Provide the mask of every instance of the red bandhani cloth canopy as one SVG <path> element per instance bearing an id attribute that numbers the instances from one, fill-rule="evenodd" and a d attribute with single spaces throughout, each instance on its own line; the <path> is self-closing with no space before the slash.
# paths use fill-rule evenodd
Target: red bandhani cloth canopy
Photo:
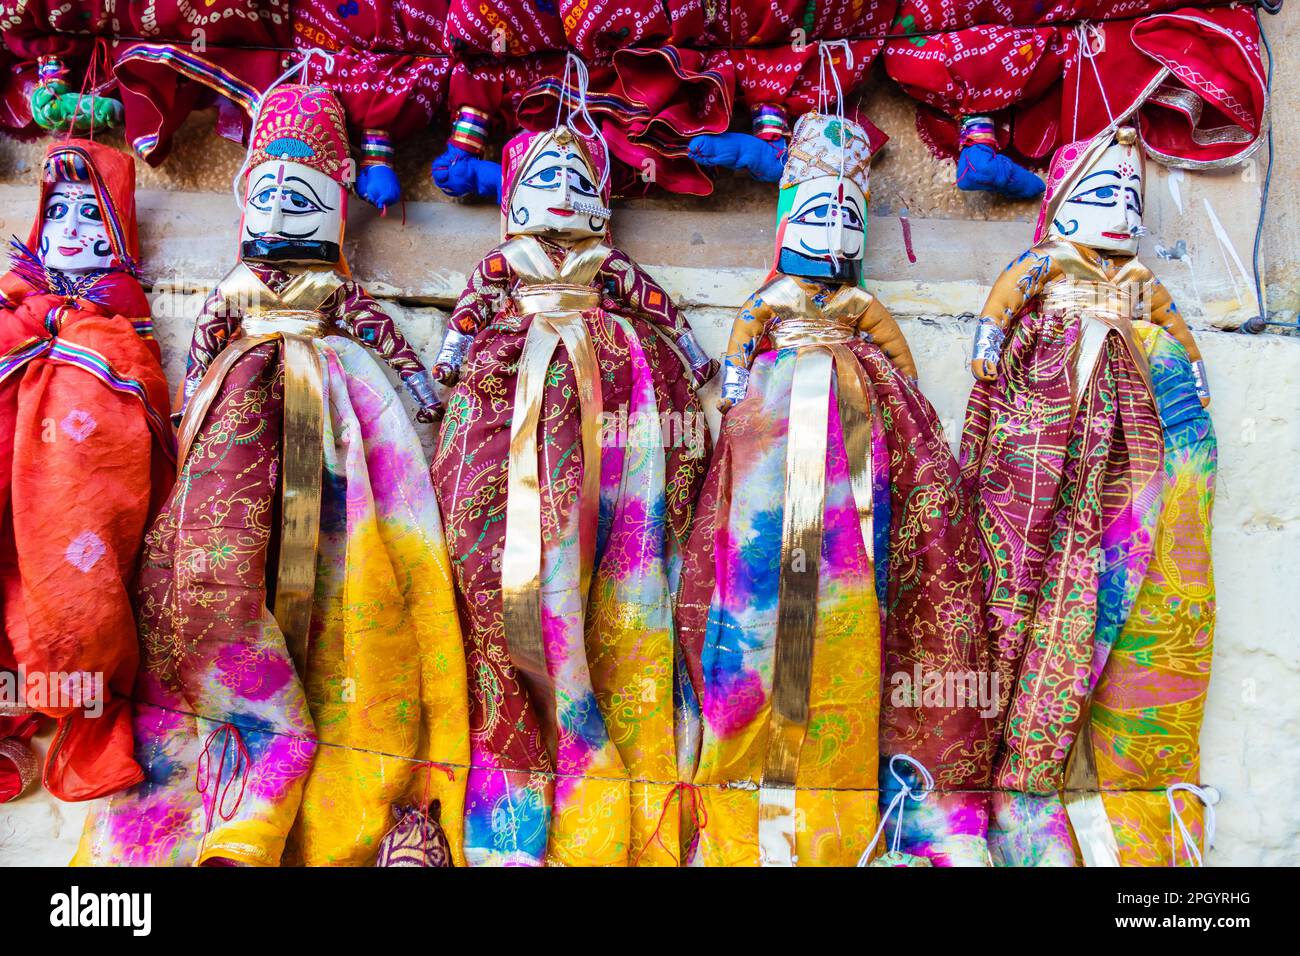
<path id="1" fill-rule="evenodd" d="M 805 0 L 733 0 L 712 4 L 694 0 L 666 0 L 674 43 L 707 46 L 751 47 L 809 42 L 819 39 L 885 37 L 894 18 L 899 0 L 864 0 L 854 3 L 809 3 Z"/>
<path id="2" fill-rule="evenodd" d="M 389 138 L 401 138 L 431 123 L 442 107 L 451 66 L 442 48 L 447 0 L 426 0 L 420 3 L 302 0 L 260 5 L 249 0 L 212 0 L 217 10 L 208 14 L 221 29 L 205 34 L 206 43 L 196 46 L 189 41 L 183 17 L 169 4 L 170 19 L 160 20 L 156 34 L 167 39 L 157 43 L 126 43 L 116 55 L 116 70 L 127 111 L 128 138 L 141 155 L 154 165 L 165 159 L 173 133 L 191 110 L 215 104 L 219 108 L 221 133 L 239 141 L 245 137 L 258 94 L 297 59 L 289 48 L 323 50 L 331 60 L 315 59 L 309 79 L 334 89 L 345 107 L 350 128 L 359 136 L 373 131 L 379 149 L 390 153 Z"/>
<path id="3" fill-rule="evenodd" d="M 354 131 L 378 130 L 400 139 L 429 124 L 442 106 L 451 66 L 443 48 L 448 0 L 421 0 L 417 3 L 395 0 L 361 3 L 356 0 L 295 0 L 293 7 L 293 39 L 299 49 L 322 49 L 333 57 L 335 69 L 325 72 L 319 80 L 337 92 Z"/>
<path id="4" fill-rule="evenodd" d="M 153 2 L 129 4 L 134 22 L 123 34 L 134 39 L 117 41 L 113 48 L 114 71 L 125 110 L 126 137 L 139 156 L 151 165 L 159 165 L 169 153 L 174 133 L 193 110 L 214 107 L 218 110 L 218 132 L 238 142 L 246 136 L 258 95 L 284 70 L 282 50 L 292 48 L 291 0 L 213 0 L 201 6 L 179 0 L 157 0 Z"/>
<path id="5" fill-rule="evenodd" d="M 985 25 L 1029 26 L 1118 19 L 1130 19 L 1154 12 L 1187 5 L 1185 0 L 901 0 L 893 26 L 895 32 L 909 34 L 923 32 L 945 31 Z"/>
<path id="6" fill-rule="evenodd" d="M 494 0 L 489 5 L 477 0 L 450 0 L 446 17 L 445 43 L 448 49 L 459 53 L 475 53 L 514 57 L 550 51 L 562 51 L 567 46 L 558 3 L 553 2 L 534 2 L 530 0 Z"/>
<path id="7" fill-rule="evenodd" d="M 612 65 L 592 68 L 587 103 L 620 167 L 612 171 L 615 191 L 620 195 L 643 193 L 655 184 L 670 192 L 700 195 L 711 193 L 712 182 L 687 155 L 687 142 L 692 135 L 726 131 L 731 119 L 734 87 L 731 57 L 727 51 L 708 52 L 666 47 L 657 49 L 626 49 L 615 54 Z M 516 117 L 525 129 L 544 130 L 554 125 L 561 110 L 576 107 L 571 90 L 564 96 L 562 75 L 552 75 L 534 84 L 521 99 Z"/>
<path id="8" fill-rule="evenodd" d="M 1131 21 L 1117 21 L 1060 31 L 1067 49 L 1061 82 L 1055 91 L 1021 110 L 1015 119 L 1015 144 L 1026 155 L 1045 156 L 1063 142 L 1093 137 L 1109 124 L 1127 121 L 1134 123 L 1149 154 L 1166 164 L 1197 168 L 1239 163 L 1259 145 L 1267 108 L 1267 86 L 1253 7 L 1241 6 L 1209 8 L 1188 7 Z"/>
<path id="9" fill-rule="evenodd" d="M 923 105 L 917 112 L 917 131 L 938 156 L 956 155 L 960 119 L 973 114 L 993 114 L 1000 143 L 1031 159 L 1043 159 L 1064 142 L 1093 136 L 1109 124 L 1134 117 L 1148 152 L 1165 163 L 1196 167 L 1236 163 L 1258 145 L 1267 105 L 1265 73 L 1260 54 L 1259 30 L 1252 6 L 1194 7 L 1137 18 L 1070 26 L 1013 27 L 989 25 L 888 41 L 883 57 L 888 74 Z"/>
<path id="10" fill-rule="evenodd" d="M 954 156 L 958 150 L 958 128 L 964 116 L 1000 113 L 1014 105 L 1039 98 L 1060 80 L 1066 51 L 1059 41 L 1059 31 L 1053 27 L 1020 28 L 1001 26 L 986 26 L 888 42 L 884 52 L 885 71 L 908 93 L 930 109 L 918 108 L 916 121 L 919 135 L 938 156 Z M 1003 146 L 1010 135 L 1004 126 L 997 132 Z"/>
<path id="11" fill-rule="evenodd" d="M 1166 71 L 1137 117 L 1140 136 L 1150 155 L 1171 165 L 1201 167 L 1233 164 L 1258 147 L 1268 108 L 1266 70 L 1261 57 L 1258 23 L 1250 6 L 1205 9 L 1188 8 L 1146 18 L 1132 26 L 1132 44 Z"/>
<path id="12" fill-rule="evenodd" d="M 86 66 L 98 41 L 107 44 L 132 146 L 152 165 L 163 161 L 178 125 L 195 109 L 217 107 L 219 132 L 243 140 L 259 93 L 295 61 L 293 50 L 322 49 L 333 61 L 314 60 L 311 80 L 335 89 L 366 164 L 388 164 L 395 141 L 435 121 L 449 101 L 452 144 L 476 156 L 493 130 L 541 129 L 553 122 L 565 50 L 575 50 L 590 64 L 592 108 L 616 158 L 615 185 L 620 194 L 644 192 L 652 182 L 669 191 L 708 195 L 712 181 L 687 155 L 691 136 L 749 127 L 733 114 L 744 105 L 763 139 L 778 138 L 817 102 L 821 71 L 819 41 L 840 39 L 848 47 L 833 50 L 834 70 L 845 93 L 864 82 L 882 50 L 887 74 L 918 101 L 917 131 L 938 155 L 955 155 L 963 116 L 992 115 L 999 145 L 1029 160 L 1044 160 L 1061 142 L 1092 134 L 1113 120 L 1132 118 L 1150 154 L 1165 162 L 1196 167 L 1235 163 L 1258 145 L 1267 103 L 1254 8 L 1163 0 L 868 0 L 852 4 L 810 4 L 805 0 L 614 2 L 610 0 L 378 0 L 210 0 L 202 6 L 178 0 L 125 4 L 98 0 L 0 0 L 5 32 L 0 61 L 0 129 L 21 135 L 35 132 L 28 102 L 39 56 L 58 56 Z"/>

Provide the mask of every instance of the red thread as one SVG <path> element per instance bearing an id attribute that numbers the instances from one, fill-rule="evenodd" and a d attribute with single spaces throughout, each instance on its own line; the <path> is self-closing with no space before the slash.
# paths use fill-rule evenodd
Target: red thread
<path id="1" fill-rule="evenodd" d="M 910 220 L 908 216 L 908 209 L 904 207 L 899 216 L 906 254 L 910 263 L 914 264 L 918 261 L 913 248 Z"/>
<path id="2" fill-rule="evenodd" d="M 411 769 L 413 773 L 421 769 L 426 769 L 431 773 L 432 769 L 441 769 L 446 774 L 449 781 L 456 781 L 453 765 L 432 761 L 425 761 L 414 764 Z M 429 785 L 428 779 L 426 776 L 426 795 Z"/>
<path id="3" fill-rule="evenodd" d="M 219 735 L 223 735 L 222 749 L 216 773 L 211 804 L 207 809 L 205 834 L 211 831 L 215 814 L 228 822 L 233 818 L 244 796 L 251 764 L 251 758 L 237 727 L 231 723 L 224 721 L 207 738 L 196 768 L 196 789 L 205 795 L 211 779 L 211 751 Z M 222 784 L 227 755 L 233 738 L 236 753 L 231 777 Z M 236 774 L 240 779 L 239 792 L 229 810 L 225 809 L 226 798 L 234 782 Z"/>
<path id="4" fill-rule="evenodd" d="M 699 796 L 700 787 L 691 783 L 679 782 L 673 786 L 665 798 L 660 817 L 651 838 L 639 851 L 633 866 L 639 866 L 643 855 L 650 845 L 657 842 L 673 859 L 678 866 L 681 862 L 662 840 L 661 829 L 674 796 L 678 797 L 680 805 L 682 791 L 688 793 L 691 799 L 691 817 L 697 833 L 706 828 L 708 819 L 707 810 Z"/>
<path id="5" fill-rule="evenodd" d="M 99 36 L 95 40 L 74 108 L 73 114 L 64 142 L 69 142 L 72 138 L 82 101 L 88 91 L 92 101 L 92 107 L 89 112 L 90 126 L 86 137 L 92 141 L 95 134 L 93 100 L 101 88 L 105 88 L 112 82 L 109 47 L 106 38 Z M 103 84 L 96 84 L 92 81 L 98 78 L 98 61 L 102 56 L 104 73 L 106 78 Z"/>

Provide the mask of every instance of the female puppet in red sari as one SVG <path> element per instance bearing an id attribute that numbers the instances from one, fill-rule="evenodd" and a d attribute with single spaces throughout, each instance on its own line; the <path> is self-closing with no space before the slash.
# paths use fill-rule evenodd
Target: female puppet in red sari
<path id="1" fill-rule="evenodd" d="M 466 856 L 473 865 L 582 865 L 671 864 L 674 858 L 650 839 L 678 776 L 675 752 L 673 592 L 677 550 L 689 531 L 692 505 L 707 455 L 708 435 L 694 390 L 715 371 L 665 291 L 608 241 L 608 162 L 601 141 L 568 125 L 515 137 L 504 151 L 503 242 L 476 267 L 452 317 L 436 370 L 447 380 L 460 377 L 448 404 L 433 468 L 457 578 L 471 681 L 472 764 L 466 813 Z"/>
<path id="2" fill-rule="evenodd" d="M 1009 265 L 993 287 L 977 332 L 972 370 L 978 379 L 968 408 L 962 452 L 964 477 L 975 497 L 986 566 L 986 620 L 1004 692 L 1001 748 L 995 763 L 991 845 L 995 861 L 1006 865 L 1103 864 L 1170 861 L 1172 803 L 1201 832 L 1199 806 L 1184 789 L 1199 776 L 1198 739 L 1208 681 L 1214 617 L 1209 538 L 1216 454 L 1203 366 L 1196 344 L 1165 288 L 1135 256 L 1142 219 L 1144 161 L 1134 128 L 1124 127 L 1063 148 L 1054 160 L 1034 245 Z"/>
<path id="3" fill-rule="evenodd" d="M 167 388 L 151 329 L 149 304 L 136 277 L 137 246 L 133 160 L 109 147 L 70 139 L 49 149 L 43 168 L 39 211 L 26 246 L 14 240 L 13 267 L 0 281 L 0 600 L 3 607 L 0 667 L 26 686 L 28 707 L 59 720 L 59 728 L 46 760 L 43 783 L 52 794 L 64 800 L 87 800 L 137 783 L 142 773 L 132 755 L 130 696 L 138 657 L 129 591 L 146 523 L 169 486 L 174 440 L 166 415 Z M 54 675 L 70 674 L 76 685 L 49 686 Z"/>
<path id="4" fill-rule="evenodd" d="M 984 793 L 991 756 L 991 729 L 976 700 L 946 702 L 931 689 L 988 671 L 979 604 L 977 538 L 937 416 L 917 387 L 911 352 L 894 318 L 861 284 L 870 160 L 880 140 L 845 118 L 809 112 L 796 125 L 780 190 L 777 263 L 772 276 L 748 301 L 734 323 L 723 380 L 724 423 L 684 560 L 679 615 L 687 667 L 702 713 L 702 746 L 689 800 L 703 805 L 693 860 L 708 866 L 850 865 L 870 858 L 879 817 L 918 781 L 879 763 L 920 763 L 938 789 L 905 806 L 901 834 L 886 862 L 985 863 Z"/>

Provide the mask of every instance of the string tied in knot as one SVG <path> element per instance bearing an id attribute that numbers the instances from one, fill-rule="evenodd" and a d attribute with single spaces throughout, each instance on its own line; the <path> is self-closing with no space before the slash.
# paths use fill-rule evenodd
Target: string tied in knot
<path id="1" fill-rule="evenodd" d="M 597 192 L 602 193 L 609 179 L 611 162 L 609 148 L 603 135 L 590 113 L 588 105 L 589 71 L 583 59 L 572 52 L 566 54 L 561 94 L 566 113 L 562 124 L 570 129 L 575 135 L 588 137 L 598 141 L 604 154 L 604 161 Z M 574 119 L 580 117 L 587 127 L 587 133 L 582 133 Z M 576 81 L 571 94 L 571 75 Z"/>
<path id="2" fill-rule="evenodd" d="M 1099 136 L 1116 127 L 1119 121 L 1112 110 L 1096 60 L 1106 49 L 1106 35 L 1101 25 L 1084 20 L 1075 25 L 1074 34 L 1078 45 L 1081 71 L 1083 59 L 1089 62 L 1096 81 L 1101 99 L 1109 120 L 1108 126 L 1098 134 Z M 1082 75 L 1075 84 L 1074 114 L 1072 118 L 1072 139 L 1078 140 L 1079 99 L 1082 82 Z"/>
<path id="3" fill-rule="evenodd" d="M 819 64 L 819 86 L 818 93 L 819 113 L 828 114 L 829 89 L 826 82 L 828 73 L 834 89 L 835 103 L 834 113 L 843 131 L 845 115 L 843 89 L 834 64 L 834 50 L 839 49 L 844 57 L 846 70 L 852 70 L 854 63 L 853 51 L 847 39 L 819 40 L 818 50 Z M 838 250 L 843 230 L 844 208 L 841 201 L 847 149 L 847 136 L 841 131 L 836 194 L 834 200 L 837 214 L 826 222 L 827 242 L 833 270 L 839 268 Z"/>
<path id="4" fill-rule="evenodd" d="M 233 723 L 223 722 L 207 737 L 196 767 L 196 788 L 199 793 L 206 795 L 210 784 L 213 788 L 207 808 L 205 834 L 211 831 L 215 817 L 219 816 L 224 821 L 229 822 L 235 815 L 244 797 L 251 768 L 251 757 L 239 730 Z M 221 748 L 214 775 L 211 764 L 217 743 L 220 738 Z M 237 778 L 239 782 L 239 789 L 232 802 L 227 808 L 227 801 Z M 230 777 L 226 777 L 227 758 L 234 749 Z"/>
<path id="5" fill-rule="evenodd" d="M 446 775 L 449 781 L 455 781 L 455 771 L 453 766 L 449 764 L 433 761 L 422 761 L 413 765 L 411 769 L 413 773 L 423 769 L 430 775 L 433 769 L 437 769 L 442 770 Z M 428 783 L 428 779 L 426 776 L 426 787 Z"/>
<path id="6" fill-rule="evenodd" d="M 1214 844 L 1216 821 L 1214 806 L 1220 801 L 1219 793 L 1213 787 L 1201 787 L 1187 782 L 1178 782 L 1166 787 L 1166 795 L 1170 810 L 1170 835 L 1172 859 L 1175 866 L 1177 862 L 1177 843 L 1175 837 L 1175 830 L 1181 839 L 1185 857 L 1199 867 L 1204 865 L 1202 852 L 1182 817 L 1175 800 L 1175 794 L 1180 791 L 1193 794 L 1199 799 L 1204 807 L 1204 834 L 1206 850 L 1212 849 Z"/>
<path id="7" fill-rule="evenodd" d="M 256 108 L 253 112 L 250 130 L 256 131 L 259 125 L 263 108 L 270 93 L 279 86 L 287 82 L 297 74 L 301 74 L 301 80 L 304 85 L 309 85 L 309 67 L 313 59 L 319 59 L 326 74 L 334 73 L 335 60 L 332 54 L 318 47 L 312 47 L 300 51 L 301 58 L 290 66 L 259 94 Z M 237 206 L 243 208 L 245 201 L 243 190 L 243 178 L 248 171 L 248 158 L 246 157 L 234 176 L 232 182 L 232 189 Z"/>
<path id="8" fill-rule="evenodd" d="M 867 866 L 888 822 L 891 815 L 896 813 L 897 818 L 890 848 L 890 852 L 898 852 L 900 848 L 903 816 L 905 801 L 910 798 L 917 803 L 924 802 L 934 789 L 935 781 L 926 767 L 913 758 L 903 753 L 891 756 L 888 767 L 890 774 L 900 787 L 881 816 L 878 828 L 870 843 L 859 859 L 857 865 L 861 868 Z M 914 790 L 910 782 L 897 771 L 895 764 L 900 761 L 910 764 L 918 772 L 925 784 L 919 789 Z"/>
<path id="9" fill-rule="evenodd" d="M 678 856 L 662 841 L 661 830 L 674 797 L 678 798 L 679 804 L 689 796 L 691 803 L 690 811 L 692 821 L 697 833 L 707 826 L 708 818 L 707 809 L 699 796 L 700 786 L 691 783 L 677 782 L 665 797 L 659 820 L 651 837 L 638 853 L 633 866 L 639 866 L 644 853 L 652 844 L 657 843 L 673 858 L 675 864 L 679 864 Z"/>

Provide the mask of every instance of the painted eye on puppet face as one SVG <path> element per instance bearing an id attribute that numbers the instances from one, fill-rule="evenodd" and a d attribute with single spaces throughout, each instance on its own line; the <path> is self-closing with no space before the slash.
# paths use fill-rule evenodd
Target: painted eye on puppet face
<path id="1" fill-rule="evenodd" d="M 807 207 L 791 218 L 791 222 L 798 225 L 817 226 L 832 226 L 836 217 L 835 204 L 826 196 L 824 201 L 813 200 L 815 204 Z M 863 218 L 849 201 L 839 206 L 839 213 L 843 218 L 843 228 L 847 230 L 861 231 L 863 227 Z"/>
<path id="2" fill-rule="evenodd" d="M 48 222 L 60 221 L 66 218 L 70 210 L 70 206 L 66 202 L 56 201 L 49 204 L 45 211 L 45 220 Z"/>
<path id="3" fill-rule="evenodd" d="M 596 185 L 581 172 L 575 169 L 568 169 L 569 181 L 569 186 L 571 190 L 585 196 L 595 198 L 598 193 Z"/>
<path id="4" fill-rule="evenodd" d="M 1142 216 L 1142 199 L 1137 189 L 1131 186 L 1123 187 L 1117 183 L 1106 183 L 1084 190 L 1078 191 L 1071 195 L 1066 202 L 1073 204 L 1103 208 L 1116 208 L 1122 193 L 1124 197 L 1127 209 Z"/>
<path id="5" fill-rule="evenodd" d="M 591 197 L 597 196 L 597 189 L 594 183 L 578 170 L 558 164 L 546 167 L 529 174 L 520 185 L 540 190 L 553 191 L 559 188 L 563 176 L 567 176 L 569 189 L 579 194 Z"/>
<path id="6" fill-rule="evenodd" d="M 324 207 L 301 192 L 290 187 L 270 186 L 255 194 L 250 201 L 251 205 L 260 212 L 271 214 L 277 191 L 281 196 L 281 213 L 285 215 L 303 215 L 324 212 Z"/>
<path id="7" fill-rule="evenodd" d="M 91 222 L 103 222 L 102 212 L 97 202 L 83 202 L 78 210 L 81 220 Z"/>
<path id="8" fill-rule="evenodd" d="M 555 190 L 559 188 L 561 182 L 561 178 L 565 171 L 564 167 L 556 165 L 546 167 L 531 174 L 523 181 L 521 185 L 541 190 Z"/>
<path id="9" fill-rule="evenodd" d="M 1119 198 L 1120 188 L 1115 185 L 1102 185 L 1085 191 L 1073 194 L 1069 199 L 1069 203 L 1107 208 L 1112 208 L 1116 206 Z"/>

